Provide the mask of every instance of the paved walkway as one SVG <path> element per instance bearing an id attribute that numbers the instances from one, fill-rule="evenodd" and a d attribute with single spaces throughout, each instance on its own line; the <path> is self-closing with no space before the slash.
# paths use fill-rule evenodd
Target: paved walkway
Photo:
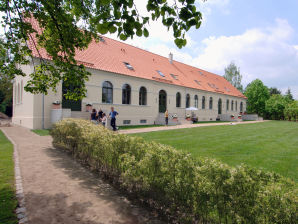
<path id="1" fill-rule="evenodd" d="M 265 122 L 266 120 L 264 121 L 252 121 L 238 122 L 214 123 L 210 123 L 192 124 L 187 124 L 172 126 L 166 126 L 156 127 L 146 128 L 132 129 L 124 130 L 120 130 L 119 133 L 126 134 L 140 133 L 157 131 L 168 130 L 181 129 L 188 128 L 192 128 L 210 126 L 231 125 L 238 125 L 254 123 Z"/>
<path id="2" fill-rule="evenodd" d="M 108 184 L 105 183 L 72 159 L 67 153 L 52 147 L 52 140 L 50 136 L 39 136 L 27 129 L 20 127 L 2 127 L 3 132 L 12 140 L 17 147 L 19 158 L 19 163 L 22 179 L 25 199 L 26 213 L 30 224 L 109 224 L 127 224 L 150 223 L 161 223 L 151 214 L 147 210 L 139 208 L 133 205 Z"/>

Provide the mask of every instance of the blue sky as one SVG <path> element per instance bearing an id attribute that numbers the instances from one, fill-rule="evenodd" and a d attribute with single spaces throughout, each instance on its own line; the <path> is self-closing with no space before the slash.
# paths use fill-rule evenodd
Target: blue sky
<path id="1" fill-rule="evenodd" d="M 171 52 L 174 54 L 174 59 L 215 73 L 220 75 L 224 75 L 224 68 L 233 60 L 239 68 L 243 77 L 244 87 L 253 80 L 257 78 L 261 79 L 267 87 L 276 87 L 285 92 L 289 87 L 297 100 L 298 97 L 298 0 L 288 0 L 284 1 L 278 0 L 209 0 L 205 3 L 200 0 L 195 2 L 203 14 L 203 24 L 199 30 L 192 29 L 187 33 L 188 45 L 182 49 L 178 49 L 173 42 L 172 34 L 159 23 L 151 23 L 149 28 L 150 34 L 149 38 L 135 38 L 126 42 L 161 55 L 166 56 Z M 146 13 L 145 6 L 145 1 L 137 0 L 137 5 L 141 8 L 141 13 Z"/>

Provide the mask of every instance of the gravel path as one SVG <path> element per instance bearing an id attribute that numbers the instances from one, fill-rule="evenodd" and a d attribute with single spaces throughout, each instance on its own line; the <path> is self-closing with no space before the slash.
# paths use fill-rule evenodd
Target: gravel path
<path id="1" fill-rule="evenodd" d="M 266 120 L 262 121 L 254 121 L 236 122 L 217 123 L 210 123 L 192 124 L 185 124 L 173 126 L 164 126 L 158 127 L 144 128 L 140 128 L 124 130 L 119 130 L 118 132 L 123 134 L 127 134 L 140 133 L 157 131 L 168 130 L 181 129 L 188 128 L 192 128 L 210 126 L 231 125 L 237 125 L 248 124 L 253 123 L 266 122 Z"/>
<path id="2" fill-rule="evenodd" d="M 74 224 L 78 223 L 83 224 L 127 224 L 150 223 L 161 223 L 148 211 L 133 205 L 123 196 L 109 185 L 105 183 L 74 160 L 66 153 L 52 147 L 52 138 L 49 136 L 39 136 L 25 128 L 19 127 L 2 127 L 1 129 L 17 146 L 19 157 L 19 164 L 21 173 L 25 199 L 26 213 L 30 224 Z"/>

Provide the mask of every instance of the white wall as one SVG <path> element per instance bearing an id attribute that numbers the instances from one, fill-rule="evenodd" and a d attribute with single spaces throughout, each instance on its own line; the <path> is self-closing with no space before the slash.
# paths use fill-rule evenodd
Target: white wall
<path id="1" fill-rule="evenodd" d="M 98 109 L 100 108 L 108 114 L 112 105 L 119 114 L 117 118 L 117 125 L 123 125 L 123 120 L 131 120 L 131 125 L 136 125 L 140 124 L 140 120 L 147 120 L 147 124 L 153 124 L 156 119 L 159 115 L 159 90 L 165 90 L 167 94 L 167 108 L 170 114 L 177 114 L 180 119 L 184 119 L 186 114 L 191 112 L 185 111 L 186 93 L 190 94 L 190 106 L 194 107 L 194 96 L 198 94 L 198 111 L 193 112 L 198 116 L 199 120 L 204 121 L 215 120 L 218 115 L 217 103 L 220 97 L 222 100 L 222 114 L 233 114 L 236 116 L 240 111 L 240 102 L 243 102 L 243 111 L 246 111 L 246 99 L 215 93 L 194 89 L 138 78 L 102 71 L 91 69 L 87 69 L 93 74 L 86 84 L 87 88 L 87 97 L 82 102 L 82 117 L 86 118 L 85 105 L 88 102 L 92 102 L 94 108 Z M 13 123 L 21 125 L 29 128 L 38 129 L 42 127 L 42 94 L 34 95 L 23 91 L 23 103 L 17 103 L 14 101 L 13 113 Z M 51 128 L 50 115 L 53 101 L 58 100 L 62 101 L 62 85 L 57 86 L 57 93 L 50 92 L 44 98 L 45 124 L 45 128 Z M 110 81 L 113 85 L 113 104 L 102 103 L 102 85 L 104 81 Z M 122 86 L 128 83 L 131 87 L 131 105 L 122 105 Z M 143 85 L 147 90 L 147 105 L 143 106 L 139 106 L 139 90 Z M 181 92 L 181 108 L 176 108 L 176 93 Z M 23 80 L 24 87 L 29 77 L 16 77 L 15 83 L 19 83 Z M 28 74 L 32 73 L 33 66 L 23 66 L 23 70 Z M 237 112 L 234 104 L 234 110 L 231 112 L 231 101 L 238 101 Z M 211 96 L 213 99 L 213 108 L 209 110 L 209 100 Z M 206 100 L 205 109 L 202 109 L 202 98 L 204 95 Z M 229 99 L 230 103 L 229 110 L 226 110 L 226 100 Z M 74 112 L 75 116 L 78 117 L 78 113 Z"/>

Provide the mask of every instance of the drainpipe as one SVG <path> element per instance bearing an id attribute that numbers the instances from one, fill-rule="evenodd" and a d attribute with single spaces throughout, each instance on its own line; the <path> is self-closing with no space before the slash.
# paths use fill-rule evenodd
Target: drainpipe
<path id="1" fill-rule="evenodd" d="M 44 124 L 44 94 L 42 94 L 42 129 L 45 129 Z"/>

